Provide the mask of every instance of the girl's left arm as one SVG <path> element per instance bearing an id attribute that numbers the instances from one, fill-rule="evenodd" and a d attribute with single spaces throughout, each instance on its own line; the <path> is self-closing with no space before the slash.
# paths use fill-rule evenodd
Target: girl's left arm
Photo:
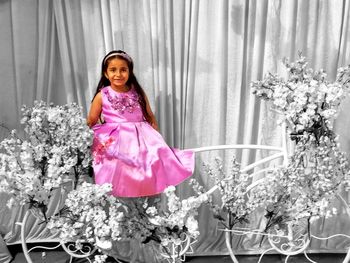
<path id="1" fill-rule="evenodd" d="M 146 95 L 145 94 L 146 107 L 147 112 L 149 115 L 151 119 L 151 126 L 159 132 L 159 128 L 155 117 L 151 109 L 149 101 Z"/>

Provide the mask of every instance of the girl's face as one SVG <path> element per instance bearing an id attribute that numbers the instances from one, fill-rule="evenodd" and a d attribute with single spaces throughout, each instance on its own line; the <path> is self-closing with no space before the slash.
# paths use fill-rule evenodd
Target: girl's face
<path id="1" fill-rule="evenodd" d="M 124 91 L 126 86 L 126 82 L 128 81 L 129 77 L 129 70 L 127 62 L 125 60 L 118 58 L 113 58 L 108 61 L 108 66 L 105 73 L 105 77 L 109 80 L 112 88 L 117 90 L 120 91 Z"/>

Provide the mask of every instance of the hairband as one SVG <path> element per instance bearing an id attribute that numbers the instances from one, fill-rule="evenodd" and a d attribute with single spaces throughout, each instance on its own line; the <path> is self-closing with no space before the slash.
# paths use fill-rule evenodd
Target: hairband
<path id="1" fill-rule="evenodd" d="M 120 56 L 124 58 L 129 62 L 131 63 L 133 62 L 131 58 L 128 54 L 124 53 L 114 52 L 110 54 L 106 57 L 105 58 L 103 64 L 105 64 L 108 59 L 114 56 Z"/>

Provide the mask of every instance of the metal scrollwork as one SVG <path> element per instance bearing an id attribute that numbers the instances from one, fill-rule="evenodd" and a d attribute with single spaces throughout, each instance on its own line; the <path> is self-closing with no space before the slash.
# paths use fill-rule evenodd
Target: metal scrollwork
<path id="1" fill-rule="evenodd" d="M 96 247 L 94 247 L 91 245 L 87 243 L 83 243 L 81 247 L 77 247 L 76 248 L 75 243 L 69 243 L 66 245 L 65 243 L 57 241 L 59 244 L 53 247 L 39 246 L 32 247 L 29 251 L 27 246 L 26 239 L 26 235 L 25 231 L 27 223 L 28 217 L 33 214 L 36 218 L 38 215 L 37 211 L 31 211 L 31 209 L 26 211 L 26 213 L 22 221 L 22 222 L 15 223 L 21 227 L 21 243 L 23 251 L 25 258 L 28 263 L 33 263 L 33 262 L 29 254 L 32 250 L 39 249 L 45 249 L 49 250 L 56 249 L 60 246 L 69 254 L 71 258 L 71 262 L 73 257 L 78 258 L 85 258 L 90 262 L 89 256 L 91 256 L 96 251 Z M 38 217 L 41 219 L 41 216 Z"/>
<path id="2" fill-rule="evenodd" d="M 185 255 L 193 253 L 192 244 L 196 243 L 195 242 L 191 242 L 191 237 L 190 237 L 185 233 L 183 233 L 181 239 L 176 241 L 170 240 L 169 239 L 169 243 L 165 246 L 160 244 L 157 250 L 159 251 L 161 256 L 166 259 L 169 263 L 173 263 L 181 261 L 185 261 Z"/>

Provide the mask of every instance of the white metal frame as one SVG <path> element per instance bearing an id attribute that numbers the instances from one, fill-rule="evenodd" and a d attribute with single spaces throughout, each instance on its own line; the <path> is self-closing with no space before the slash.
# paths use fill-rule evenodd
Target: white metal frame
<path id="1" fill-rule="evenodd" d="M 58 240 L 55 242 L 60 243 L 57 245 L 52 247 L 40 246 L 35 246 L 30 249 L 28 249 L 26 239 L 26 235 L 25 231 L 28 219 L 31 213 L 31 210 L 27 210 L 24 217 L 21 222 L 17 222 L 16 225 L 19 225 L 21 229 L 20 235 L 21 237 L 21 244 L 25 258 L 28 263 L 33 263 L 33 262 L 29 254 L 32 251 L 36 249 L 42 249 L 51 250 L 59 248 L 61 246 L 65 251 L 67 253 L 70 255 L 70 259 L 69 263 L 71 263 L 73 258 L 85 258 L 91 263 L 91 261 L 88 257 L 93 254 L 96 250 L 96 248 L 91 249 L 91 246 L 84 246 L 80 249 L 74 248 L 70 245 L 67 245 L 62 242 Z M 50 241 L 53 242 L 53 240 Z"/>
<path id="2" fill-rule="evenodd" d="M 263 150 L 276 151 L 278 152 L 248 165 L 241 170 L 243 172 L 247 172 L 253 169 L 258 166 L 279 158 L 283 158 L 283 165 L 286 165 L 288 161 L 288 156 L 286 144 L 283 145 L 283 147 L 277 147 L 265 145 L 257 145 L 241 144 L 236 145 L 224 145 L 205 147 L 191 149 L 196 153 L 203 152 L 221 150 L 234 150 L 238 149 L 259 150 Z M 225 229 L 225 241 L 229 254 L 231 258 L 234 263 L 239 263 L 232 249 L 231 244 L 231 234 L 232 232 Z M 211 194 L 217 190 L 219 186 L 214 186 L 205 193 L 207 194 Z M 263 169 L 251 174 L 250 177 L 256 176 L 256 175 L 267 171 L 269 169 Z M 262 179 L 255 181 L 255 182 L 249 186 L 249 190 L 258 184 Z"/>
<path id="3" fill-rule="evenodd" d="M 27 209 L 25 214 L 21 222 L 16 222 L 16 225 L 20 226 L 21 230 L 20 234 L 23 253 L 27 262 L 29 263 L 33 263 L 33 262 L 30 256 L 30 252 L 36 249 L 42 249 L 51 250 L 59 248 L 61 246 L 66 253 L 71 257 L 69 263 L 71 263 L 74 258 L 85 258 L 91 263 L 91 260 L 88 258 L 98 249 L 88 244 L 82 244 L 82 247 L 80 248 L 75 247 L 74 243 L 65 244 L 65 243 L 58 239 L 42 240 L 38 240 L 38 242 L 43 242 L 58 243 L 58 245 L 50 247 L 42 246 L 35 246 L 28 250 L 26 239 L 26 234 L 25 232 L 28 219 L 31 215 L 38 218 L 38 214 L 37 216 L 32 209 Z M 71 183 L 72 190 L 74 187 L 74 180 L 68 179 L 63 182 L 66 183 Z"/>
<path id="4" fill-rule="evenodd" d="M 230 230 L 228 229 L 222 229 L 225 233 L 225 243 L 232 261 L 235 263 L 239 263 L 232 249 L 231 242 L 232 234 L 241 235 L 253 234 L 258 235 L 266 235 L 271 246 L 271 247 L 262 252 L 258 262 L 259 263 L 267 252 L 273 251 L 277 251 L 278 253 L 286 255 L 285 263 L 287 263 L 289 257 L 298 254 L 303 253 L 308 261 L 314 263 L 314 261 L 307 255 L 306 250 L 311 240 L 306 236 L 302 239 L 294 240 L 291 227 L 289 227 L 287 236 L 276 235 L 265 233 L 258 229 L 238 228 Z M 261 150 L 277 151 L 278 152 L 248 165 L 240 170 L 243 172 L 247 172 L 258 166 L 269 162 L 278 158 L 283 158 L 283 166 L 288 166 L 288 153 L 286 133 L 286 125 L 282 124 L 281 129 L 282 143 L 282 147 L 277 147 L 265 145 L 252 145 L 248 144 L 230 145 L 222 145 L 197 148 L 192 149 L 195 153 L 222 150 L 236 149 Z M 310 237 L 321 240 L 325 240 L 340 236 L 350 239 L 350 236 L 342 234 L 338 234 L 323 238 L 310 234 Z M 280 248 L 276 245 L 281 238 L 285 238 L 290 242 L 290 247 Z M 350 216 L 350 208 L 346 201 L 338 194 L 337 197 L 343 204 L 349 216 Z M 247 190 L 248 192 L 260 183 L 265 178 L 261 178 L 250 185 Z M 250 174 L 250 178 L 259 174 L 271 170 L 271 168 L 266 168 Z M 350 263 L 350 246 L 345 257 L 343 263 Z M 216 185 L 206 192 L 206 194 L 211 194 L 219 188 Z"/>

